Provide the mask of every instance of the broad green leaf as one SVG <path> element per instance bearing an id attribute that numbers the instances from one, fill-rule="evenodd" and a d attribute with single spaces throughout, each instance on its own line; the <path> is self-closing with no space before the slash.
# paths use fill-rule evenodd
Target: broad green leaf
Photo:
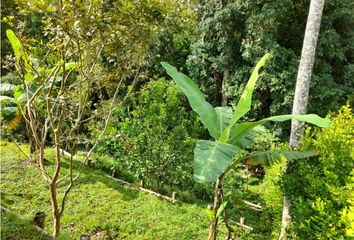
<path id="1" fill-rule="evenodd" d="M 245 122 L 234 126 L 231 131 L 230 138 L 228 141 L 228 143 L 234 144 L 242 137 L 246 135 L 248 131 L 259 125 L 261 125 L 268 121 L 280 122 L 293 119 L 305 122 L 321 127 L 327 127 L 331 125 L 331 121 L 330 120 L 326 118 L 322 118 L 315 114 L 308 114 L 306 115 L 283 115 L 275 116 L 267 118 L 254 122 Z"/>
<path id="2" fill-rule="evenodd" d="M 215 139 L 217 139 L 219 135 L 218 133 L 216 124 L 217 120 L 217 115 L 215 109 L 205 99 L 202 93 L 197 86 L 189 77 L 182 73 L 178 72 L 176 68 L 165 62 L 160 63 L 165 69 L 168 74 L 172 77 L 176 84 L 183 92 L 186 96 L 193 110 L 199 115 L 200 119 L 203 124 L 208 130 L 211 136 Z"/>
<path id="3" fill-rule="evenodd" d="M 11 116 L 17 112 L 17 107 L 1 107 L 1 115 L 5 117 L 7 117 Z"/>
<path id="4" fill-rule="evenodd" d="M 197 140 L 195 149 L 194 150 L 194 177 L 197 182 L 211 182 L 216 180 L 224 171 L 229 165 L 232 161 L 235 154 L 239 151 L 238 147 L 225 143 L 214 141 L 201 140 Z"/>
<path id="5" fill-rule="evenodd" d="M 254 140 L 256 138 L 261 134 L 265 132 L 266 128 L 262 126 L 257 126 L 247 132 L 246 134 L 235 142 L 232 144 L 239 146 L 240 148 L 244 148 L 250 145 Z"/>
<path id="6" fill-rule="evenodd" d="M 7 37 L 9 40 L 13 49 L 15 56 L 17 64 L 18 63 L 21 61 L 22 57 L 22 45 L 20 41 L 15 34 L 11 29 L 7 29 L 6 32 Z"/>
<path id="7" fill-rule="evenodd" d="M 250 111 L 251 107 L 252 96 L 254 88 L 259 76 L 259 71 L 266 63 L 270 56 L 269 52 L 268 54 L 267 52 L 258 62 L 251 75 L 239 100 L 229 125 L 224 131 L 221 136 L 220 135 L 219 141 L 224 142 L 226 142 L 229 137 L 230 131 L 240 118 L 244 116 L 246 113 Z"/>
<path id="8" fill-rule="evenodd" d="M 229 124 L 231 120 L 233 113 L 232 108 L 230 107 L 215 107 L 215 109 L 217 116 L 217 129 L 219 136 Z"/>
<path id="9" fill-rule="evenodd" d="M 6 34 L 9 40 L 14 51 L 17 65 L 20 65 L 20 63 L 23 63 L 24 68 L 25 72 L 24 75 L 25 81 L 30 82 L 32 81 L 34 77 L 32 73 L 31 74 L 32 68 L 32 64 L 25 50 L 22 45 L 21 41 L 19 40 L 15 34 L 11 29 L 6 29 Z"/>
<path id="10" fill-rule="evenodd" d="M 16 89 L 16 85 L 11 84 L 7 83 L 0 83 L 0 92 L 3 92 L 12 91 Z"/>
<path id="11" fill-rule="evenodd" d="M 0 102 L 9 102 L 16 103 L 15 99 L 11 97 L 5 96 L 0 96 Z"/>
<path id="12" fill-rule="evenodd" d="M 282 151 L 278 150 L 271 150 L 269 151 L 263 151 L 251 153 L 246 160 L 247 163 L 251 165 L 257 165 L 259 164 L 268 166 L 269 165 L 275 162 L 279 162 L 281 159 L 281 157 L 285 157 L 288 160 L 294 160 L 318 155 L 318 152 L 312 150 L 300 151 L 296 151 L 286 150 Z"/>

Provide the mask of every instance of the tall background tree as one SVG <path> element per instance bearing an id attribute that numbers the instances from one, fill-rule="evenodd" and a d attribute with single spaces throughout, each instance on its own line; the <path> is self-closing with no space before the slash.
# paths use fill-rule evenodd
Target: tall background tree
<path id="1" fill-rule="evenodd" d="M 223 90 L 230 103 L 234 103 L 241 94 L 248 74 L 252 66 L 252 60 L 260 57 L 266 52 L 271 52 L 273 57 L 267 66 L 256 91 L 252 112 L 247 117 L 252 119 L 264 117 L 269 115 L 286 113 L 291 111 L 296 77 L 310 1 L 273 0 L 249 1 L 221 1 L 222 5 L 218 1 L 200 0 L 199 23 L 196 35 L 201 37 L 191 46 L 192 51 L 188 59 L 189 76 L 201 84 L 203 92 L 208 95 L 208 100 L 220 103 L 220 86 L 215 79 L 222 79 L 226 68 L 228 72 L 228 77 Z M 329 0 L 325 3 L 322 24 L 322 33 L 319 37 L 315 64 L 314 64 L 308 110 L 323 116 L 330 110 L 336 110 L 347 101 L 353 101 L 353 94 L 351 90 L 354 86 L 354 55 L 354 21 L 352 17 L 354 5 L 353 1 L 347 0 L 339 1 Z M 284 137 L 290 135 L 290 124 L 280 125 Z"/>
<path id="2" fill-rule="evenodd" d="M 320 30 L 322 14 L 325 1 L 323 0 L 312 0 L 310 5 L 304 39 L 299 68 L 297 76 L 294 100 L 292 114 L 306 114 L 310 87 L 310 83 L 315 59 L 316 48 Z M 304 132 L 304 122 L 293 120 L 292 119 L 291 132 L 289 143 L 290 148 L 297 148 L 299 145 L 299 141 Z M 289 211 L 291 205 L 288 199 L 284 197 L 282 220 L 282 226 L 279 239 L 287 239 L 286 234 L 287 228 L 291 220 L 291 217 Z"/>

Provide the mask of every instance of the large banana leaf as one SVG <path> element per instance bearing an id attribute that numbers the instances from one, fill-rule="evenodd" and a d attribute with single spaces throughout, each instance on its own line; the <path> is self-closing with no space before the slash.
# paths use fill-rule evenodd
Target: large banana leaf
<path id="1" fill-rule="evenodd" d="M 259 164 L 268 166 L 269 165 L 275 162 L 279 162 L 281 159 L 281 157 L 285 157 L 288 160 L 293 160 L 310 157 L 313 156 L 318 155 L 318 152 L 311 150 L 302 151 L 298 151 L 284 150 L 285 151 L 277 150 L 272 150 L 268 151 L 264 151 L 254 152 L 248 155 L 246 159 L 246 162 L 251 165 L 257 165 Z"/>
<path id="2" fill-rule="evenodd" d="M 217 130 L 219 135 L 221 135 L 221 134 L 230 123 L 231 119 L 233 115 L 233 112 L 231 107 L 215 107 L 215 109 L 217 116 Z"/>
<path id="3" fill-rule="evenodd" d="M 314 125 L 321 127 L 327 127 L 331 125 L 331 121 L 330 120 L 326 118 L 322 118 L 317 115 L 313 114 L 308 114 L 306 115 L 283 115 L 275 116 L 267 118 L 254 122 L 246 122 L 239 124 L 235 125 L 232 129 L 230 134 L 230 138 L 227 142 L 231 144 L 235 144 L 241 138 L 247 134 L 250 130 L 259 125 L 261 125 L 268 121 L 280 122 L 293 119 L 313 124 Z"/>
<path id="4" fill-rule="evenodd" d="M 258 136 L 266 131 L 266 129 L 265 127 L 260 125 L 261 126 L 257 126 L 250 130 L 244 135 L 235 142 L 232 144 L 239 146 L 240 148 L 244 148 L 250 145 Z"/>
<path id="5" fill-rule="evenodd" d="M 168 74 L 172 77 L 176 84 L 183 92 L 186 96 L 193 110 L 199 115 L 200 119 L 203 124 L 208 130 L 211 136 L 216 140 L 219 136 L 217 129 L 217 115 L 215 109 L 205 99 L 202 93 L 196 84 L 189 77 L 182 73 L 178 72 L 176 68 L 165 62 L 160 63 L 165 69 Z"/>
<path id="6" fill-rule="evenodd" d="M 270 53 L 266 53 L 257 64 L 253 71 L 243 92 L 237 105 L 236 106 L 235 111 L 233 115 L 229 125 L 224 131 L 221 136 L 220 135 L 219 141 L 224 142 L 226 142 L 229 137 L 230 131 L 240 118 L 244 116 L 246 113 L 250 111 L 253 91 L 255 87 L 256 82 L 258 79 L 259 75 L 259 71 L 266 63 L 270 56 Z"/>
<path id="7" fill-rule="evenodd" d="M 33 76 L 31 72 L 32 70 L 32 63 L 25 50 L 22 45 L 21 41 L 19 40 L 15 34 L 11 29 L 7 29 L 6 32 L 6 34 L 9 40 L 14 51 L 15 56 L 16 60 L 16 62 L 19 66 L 22 63 L 24 67 L 25 71 L 25 80 L 29 82 L 33 80 Z"/>
<path id="8" fill-rule="evenodd" d="M 224 171 L 230 164 L 233 159 L 235 155 L 240 149 L 236 146 L 232 145 L 215 141 L 197 140 L 196 146 L 194 150 L 194 177 L 197 182 L 211 182 L 216 180 Z"/>

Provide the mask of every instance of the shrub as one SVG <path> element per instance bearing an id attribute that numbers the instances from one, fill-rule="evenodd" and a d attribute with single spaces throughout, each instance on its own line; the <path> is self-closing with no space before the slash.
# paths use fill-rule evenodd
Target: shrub
<path id="1" fill-rule="evenodd" d="M 128 105 L 117 110 L 115 114 L 116 118 L 110 126 L 107 132 L 104 143 L 100 146 L 99 151 L 103 154 L 114 157 L 114 163 L 110 166 L 119 174 L 128 171 L 138 179 L 144 180 L 147 185 L 158 191 L 162 190 L 164 185 L 178 187 L 182 189 L 191 189 L 195 185 L 192 178 L 193 172 L 193 149 L 195 144 L 195 140 L 202 131 L 196 115 L 188 108 L 187 101 L 181 92 L 172 84 L 163 79 L 150 82 L 144 86 L 131 101 Z"/>
<path id="2" fill-rule="evenodd" d="M 292 202 L 293 230 L 296 235 L 301 239 L 353 239 L 353 213 L 350 213 L 350 209 L 353 210 L 354 172 L 354 118 L 349 106 L 343 106 L 336 116 L 332 114 L 333 124 L 330 128 L 316 129 L 312 130 L 308 128 L 302 142 L 305 148 L 311 145 L 320 150 L 320 156 L 299 160 L 290 164 L 289 174 L 284 180 L 285 186 Z"/>

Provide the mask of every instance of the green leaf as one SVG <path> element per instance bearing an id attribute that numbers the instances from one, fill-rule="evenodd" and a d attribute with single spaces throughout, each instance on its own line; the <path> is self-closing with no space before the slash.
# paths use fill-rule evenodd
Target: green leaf
<path id="1" fill-rule="evenodd" d="M 219 141 L 224 142 L 226 142 L 229 137 L 230 131 L 240 118 L 244 116 L 246 113 L 250 111 L 251 107 L 252 96 L 254 88 L 259 76 L 259 71 L 266 63 L 270 56 L 269 52 L 268 54 L 267 52 L 258 62 L 251 75 L 245 88 L 235 109 L 234 115 L 233 115 L 229 125 L 224 131 L 221 136 L 220 135 Z"/>
<path id="2" fill-rule="evenodd" d="M 26 102 L 27 100 L 27 94 L 23 92 L 22 87 L 18 85 L 15 90 L 14 93 L 14 97 L 16 101 L 18 104 L 22 104 Z M 33 90 L 32 92 L 30 88 L 28 91 L 28 95 L 29 99 L 33 94 Z"/>
<path id="3" fill-rule="evenodd" d="M 226 206 L 228 203 L 228 201 L 223 201 L 221 205 L 219 207 L 216 214 L 216 217 L 220 216 L 220 215 L 224 210 Z"/>
<path id="4" fill-rule="evenodd" d="M 20 41 L 15 34 L 11 29 L 7 29 L 6 32 L 7 37 L 9 40 L 14 51 L 15 56 L 17 64 L 18 63 L 21 61 L 22 55 L 22 45 Z"/>
<path id="5" fill-rule="evenodd" d="M 239 146 L 240 148 L 244 148 L 250 145 L 254 140 L 258 136 L 266 131 L 266 128 L 262 126 L 257 126 L 247 132 L 246 134 L 232 144 Z"/>
<path id="6" fill-rule="evenodd" d="M 9 102 L 16 103 L 15 99 L 11 97 L 5 96 L 0 96 L 0 102 Z"/>
<path id="7" fill-rule="evenodd" d="M 65 63 L 65 68 L 66 70 L 70 70 L 76 68 L 76 64 L 78 63 L 74 62 L 67 62 L 69 63 Z"/>
<path id="8" fill-rule="evenodd" d="M 215 111 L 217 115 L 217 129 L 219 136 L 229 124 L 231 120 L 233 113 L 232 108 L 230 107 L 217 107 L 216 106 Z"/>
<path id="9" fill-rule="evenodd" d="M 224 196 L 222 204 L 220 205 L 217 211 L 216 216 L 217 217 L 219 217 L 224 210 L 228 203 L 231 195 L 231 192 L 229 192 Z"/>
<path id="10" fill-rule="evenodd" d="M 1 107 L 1 115 L 5 116 L 3 117 L 7 117 L 11 116 L 17 112 L 17 107 Z"/>
<path id="11" fill-rule="evenodd" d="M 305 115 L 283 115 L 275 116 L 267 118 L 254 122 L 246 122 L 239 124 L 235 125 L 232 129 L 230 134 L 230 138 L 227 143 L 235 144 L 241 138 L 247 134 L 250 130 L 259 125 L 261 125 L 268 121 L 280 122 L 294 119 L 312 124 L 313 124 L 320 127 L 327 127 L 331 125 L 331 121 L 330 120 L 326 118 L 322 118 L 315 114 L 309 114 Z"/>
<path id="12" fill-rule="evenodd" d="M 192 81 L 189 77 L 182 73 L 178 72 L 176 68 L 165 62 L 160 63 L 165 69 L 168 74 L 172 77 L 176 84 L 182 91 L 186 96 L 193 110 L 199 115 L 200 119 L 203 124 L 208 130 L 211 136 L 216 140 L 219 136 L 216 125 L 217 121 L 217 115 L 215 109 L 205 99 L 202 93 L 199 89 L 195 82 Z"/>
<path id="13" fill-rule="evenodd" d="M 5 83 L 0 83 L 0 92 L 5 92 L 12 91 L 16 89 L 16 85 Z"/>
<path id="14" fill-rule="evenodd" d="M 44 67 L 40 67 L 38 71 L 42 74 L 51 74 L 49 73 L 54 72 L 57 67 L 56 65 L 55 67 L 49 68 Z M 78 64 L 79 63 L 71 61 L 66 63 L 65 64 L 65 69 L 66 71 L 71 70 L 76 68 Z M 60 61 L 59 63 L 61 66 L 59 67 L 62 67 L 62 63 Z"/>
<path id="15" fill-rule="evenodd" d="M 17 65 L 20 65 L 20 63 L 23 63 L 25 74 L 24 75 L 25 81 L 30 82 L 32 81 L 34 77 L 32 73 L 31 74 L 32 68 L 32 63 L 23 47 L 21 42 L 17 37 L 14 32 L 10 29 L 6 29 L 6 34 L 9 40 L 14 51 L 15 56 Z"/>
<path id="16" fill-rule="evenodd" d="M 214 141 L 201 140 L 197 140 L 195 149 L 194 150 L 194 177 L 197 182 L 211 182 L 216 180 L 224 171 L 228 167 L 232 161 L 235 154 L 239 151 L 238 147 L 225 143 Z"/>
<path id="17" fill-rule="evenodd" d="M 286 150 L 282 151 L 276 150 L 271 150 L 269 151 L 265 151 L 255 152 L 248 155 L 246 162 L 251 165 L 257 165 L 259 164 L 268 166 L 269 165 L 275 162 L 279 162 L 281 159 L 281 157 L 285 157 L 288 160 L 294 160 L 318 155 L 318 152 L 312 150 L 300 151 L 296 151 Z"/>
<path id="18" fill-rule="evenodd" d="M 264 121 L 264 122 L 268 121 L 283 122 L 281 121 L 291 120 L 293 119 L 305 122 L 321 127 L 329 127 L 331 124 L 331 120 L 327 118 L 322 118 L 315 114 L 297 115 L 293 115 L 289 114 L 291 115 L 285 115 L 273 116 L 259 121 Z"/>

